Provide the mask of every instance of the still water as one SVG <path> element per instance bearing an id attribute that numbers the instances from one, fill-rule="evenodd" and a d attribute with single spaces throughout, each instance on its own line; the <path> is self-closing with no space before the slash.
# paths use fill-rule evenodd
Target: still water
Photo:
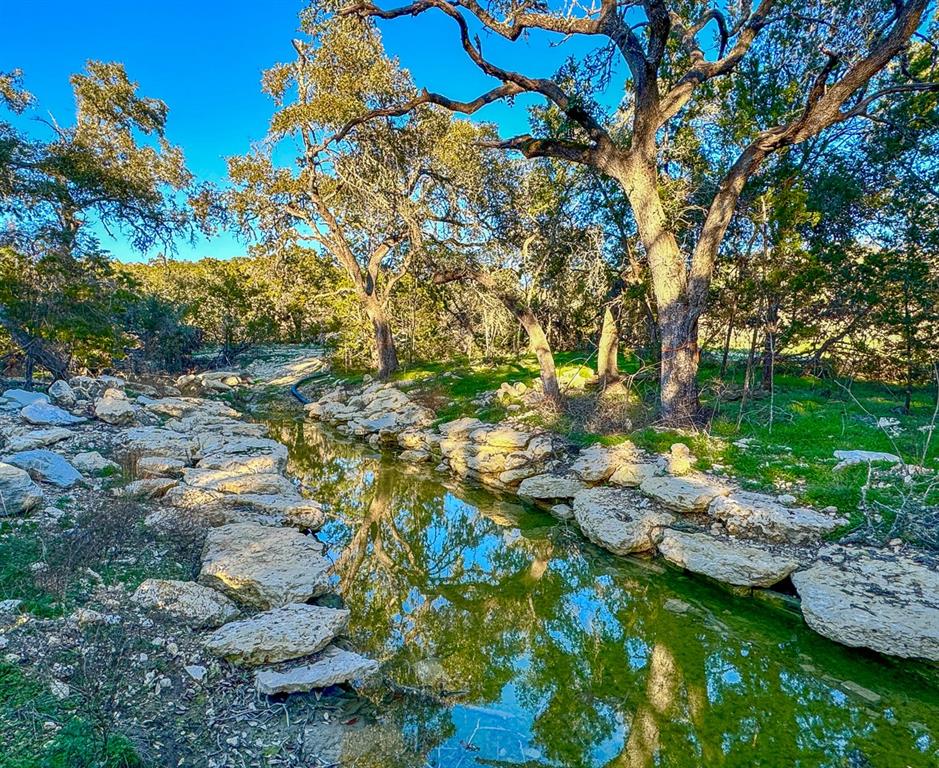
<path id="1" fill-rule="evenodd" d="M 477 489 L 449 483 L 442 475 L 407 465 L 309 425 L 281 421 L 272 430 L 291 447 L 291 472 L 337 516 L 320 534 L 335 554 L 337 586 L 353 614 L 349 633 L 356 648 L 381 661 L 387 680 L 378 706 L 348 720 L 335 745 L 335 762 L 355 766 L 526 766 L 624 766 L 841 766 L 881 768 L 939 765 L 939 675 L 927 665 L 894 662 L 829 642 L 808 630 L 796 614 L 747 598 L 741 598 L 656 563 L 615 558 L 588 544 L 573 529 L 536 510 Z"/>

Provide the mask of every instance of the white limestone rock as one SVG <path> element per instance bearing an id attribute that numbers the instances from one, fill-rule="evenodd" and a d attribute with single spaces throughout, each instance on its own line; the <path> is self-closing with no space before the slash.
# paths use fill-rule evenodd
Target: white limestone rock
<path id="1" fill-rule="evenodd" d="M 43 448 L 63 441 L 75 436 L 75 432 L 61 427 L 52 427 L 47 429 L 35 430 L 10 437 L 5 449 L 9 452 L 17 452 Z"/>
<path id="2" fill-rule="evenodd" d="M 21 417 L 28 423 L 39 426 L 68 426 L 83 423 L 87 420 L 83 417 L 76 416 L 58 407 L 44 401 L 37 401 L 23 408 L 20 412 Z"/>
<path id="3" fill-rule="evenodd" d="M 292 482 L 282 475 L 269 473 L 247 473 L 236 470 L 219 470 L 196 468 L 183 469 L 183 481 L 191 487 L 233 494 L 260 494 L 283 495 L 296 493 L 296 489 Z"/>
<path id="4" fill-rule="evenodd" d="M 156 456 L 176 458 L 188 462 L 197 450 L 198 444 L 193 437 L 165 428 L 150 426 L 129 428 L 124 434 L 123 449 L 129 454 L 137 457 Z"/>
<path id="5" fill-rule="evenodd" d="M 266 670 L 259 671 L 256 675 L 256 684 L 258 692 L 265 695 L 287 694 L 309 691 L 369 678 L 377 673 L 379 666 L 377 662 L 350 651 L 329 645 L 312 663 L 282 671 Z"/>
<path id="6" fill-rule="evenodd" d="M 43 496 L 39 488 L 33 481 L 25 470 L 6 463 L 0 463 L 0 517 L 20 514 L 31 510 L 43 502 Z"/>
<path id="7" fill-rule="evenodd" d="M 626 442 L 619 445 L 608 447 L 600 444 L 596 444 L 583 448 L 574 462 L 571 466 L 571 470 L 583 480 L 589 483 L 599 483 L 607 481 L 615 472 L 623 466 L 635 463 L 639 456 L 638 451 L 632 443 Z"/>
<path id="8" fill-rule="evenodd" d="M 684 477 L 663 476 L 646 478 L 639 486 L 642 492 L 669 508 L 681 512 L 704 512 L 714 498 L 729 493 L 729 489 L 707 476 L 698 474 Z"/>
<path id="9" fill-rule="evenodd" d="M 5 410 L 19 410 L 34 403 L 47 404 L 50 402 L 50 397 L 45 393 L 20 389 L 16 388 L 12 388 L 4 391 L 0 397 L 0 402 Z"/>
<path id="10" fill-rule="evenodd" d="M 72 464 L 81 472 L 85 474 L 99 474 L 107 470 L 116 471 L 120 469 L 120 465 L 106 458 L 96 451 L 89 451 L 76 454 L 72 459 Z"/>
<path id="11" fill-rule="evenodd" d="M 131 424 L 135 421 L 136 410 L 133 404 L 125 398 L 112 396 L 98 399 L 95 403 L 94 410 L 95 417 L 108 424 L 115 426 L 122 426 Z"/>
<path id="12" fill-rule="evenodd" d="M 586 486 L 576 475 L 570 474 L 556 475 L 547 473 L 529 477 L 522 481 L 516 493 L 521 497 L 537 500 L 564 499 L 574 498 Z"/>
<path id="13" fill-rule="evenodd" d="M 3 461 L 28 472 L 30 476 L 37 480 L 54 485 L 61 488 L 70 488 L 83 481 L 82 474 L 62 456 L 49 450 L 38 449 L 15 453 L 4 457 Z"/>
<path id="14" fill-rule="evenodd" d="M 674 516 L 669 513 L 636 506 L 636 498 L 628 492 L 617 488 L 595 487 L 582 490 L 573 498 L 573 516 L 585 536 L 599 546 L 619 555 L 652 550 L 661 536 L 663 527 L 673 522 Z"/>
<path id="15" fill-rule="evenodd" d="M 711 502 L 708 510 L 710 515 L 724 524 L 726 529 L 731 535 L 759 539 L 766 541 L 797 544 L 813 542 L 847 522 L 846 518 L 817 511 L 811 508 L 785 506 L 772 497 L 761 494 L 742 491 L 734 491 L 728 495 L 715 497 Z"/>
<path id="16" fill-rule="evenodd" d="M 75 392 L 66 380 L 55 380 L 48 390 L 48 394 L 52 402 L 60 407 L 67 408 L 74 406 L 77 401 L 77 397 Z"/>
<path id="17" fill-rule="evenodd" d="M 205 646 L 208 651 L 237 665 L 250 666 L 279 662 L 311 655 L 323 649 L 347 627 L 350 611 L 298 603 L 290 603 L 239 621 L 234 621 L 223 626 L 206 639 Z"/>
<path id="18" fill-rule="evenodd" d="M 221 591 L 239 603 L 263 610 L 293 602 L 301 602 L 325 593 L 329 588 L 330 562 L 324 557 L 322 544 L 311 536 L 307 536 L 292 528 L 275 528 L 249 523 L 234 523 L 210 529 L 204 546 L 199 582 Z"/>
<path id="19" fill-rule="evenodd" d="M 801 599 L 802 612 L 809 626 L 824 636 L 848 646 L 869 648 L 888 655 L 939 661 L 939 565 L 935 562 L 919 562 L 907 557 L 898 557 L 876 551 L 854 550 L 843 547 L 831 547 L 810 567 L 792 574 L 792 581 Z"/>
<path id="20" fill-rule="evenodd" d="M 849 466 L 864 463 L 880 462 L 894 464 L 899 464 L 903 460 L 898 456 L 890 453 L 859 450 L 835 450 L 834 457 L 840 461 L 833 469 L 833 471 L 839 471 Z"/>
<path id="21" fill-rule="evenodd" d="M 112 493 L 115 497 L 142 499 L 153 499 L 162 497 L 179 482 L 173 478 L 149 478 L 132 481 L 123 486 L 113 489 Z"/>
<path id="22" fill-rule="evenodd" d="M 168 477 L 179 478 L 187 465 L 183 460 L 176 458 L 160 456 L 146 456 L 137 460 L 136 465 L 136 471 L 141 477 L 146 478 Z"/>
<path id="23" fill-rule="evenodd" d="M 194 628 L 216 628 L 236 618 L 240 612 L 238 608 L 229 598 L 212 588 L 193 582 L 157 579 L 146 579 L 137 589 L 131 598 L 135 603 L 145 608 L 166 614 Z"/>
<path id="24" fill-rule="evenodd" d="M 629 488 L 637 488 L 641 486 L 643 482 L 661 474 L 662 468 L 658 465 L 654 463 L 638 462 L 633 461 L 622 464 L 618 467 L 609 478 L 610 483 L 616 485 Z"/>
<path id="25" fill-rule="evenodd" d="M 665 529 L 658 544 L 658 550 L 667 561 L 694 573 L 701 574 L 730 585 L 746 587 L 768 587 L 781 581 L 794 572 L 801 565 L 797 559 L 784 553 L 777 553 L 767 548 L 733 540 L 717 538 L 706 533 L 694 533 Z"/>

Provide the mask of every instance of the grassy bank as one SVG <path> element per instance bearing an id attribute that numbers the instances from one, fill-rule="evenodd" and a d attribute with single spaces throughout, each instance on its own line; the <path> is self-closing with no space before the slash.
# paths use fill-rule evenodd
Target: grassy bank
<path id="1" fill-rule="evenodd" d="M 511 414 L 523 421 L 556 430 L 576 444 L 617 443 L 627 439 L 644 448 L 665 453 L 674 442 L 686 443 L 698 458 L 698 467 L 735 477 L 748 489 L 795 495 L 799 501 L 819 507 L 834 506 L 851 518 L 853 528 L 863 523 L 890 533 L 899 506 L 904 514 L 918 518 L 911 538 L 930 538 L 929 506 L 939 504 L 939 488 L 931 488 L 927 478 L 916 479 L 911 483 L 893 482 L 883 471 L 869 477 L 867 464 L 834 471 L 834 451 L 854 449 L 898 454 L 905 462 L 939 470 L 939 437 L 930 440 L 935 407 L 935 388 L 917 389 L 910 414 L 902 414 L 902 393 L 882 382 L 843 381 L 786 373 L 776 375 L 774 390 L 742 402 L 738 397 L 744 375 L 740 369 L 719 380 L 717 366 L 705 362 L 701 369 L 702 403 L 709 417 L 697 431 L 663 429 L 655 423 L 656 382 L 635 358 L 621 358 L 621 370 L 629 377 L 618 397 L 600 398 L 596 389 L 579 387 L 577 380 L 586 378 L 594 361 L 572 352 L 555 356 L 567 403 L 560 413 L 521 406 L 508 411 L 513 401 L 487 400 L 483 397 L 506 382 L 532 384 L 538 379 L 537 363 L 532 357 L 490 364 L 439 362 L 409 365 L 395 376 L 396 382 L 412 387 L 413 395 L 435 410 L 441 421 L 468 415 L 495 422 Z"/>

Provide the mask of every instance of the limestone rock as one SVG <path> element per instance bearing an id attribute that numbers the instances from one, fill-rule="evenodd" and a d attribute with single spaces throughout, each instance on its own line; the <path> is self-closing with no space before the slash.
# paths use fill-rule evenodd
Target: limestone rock
<path id="1" fill-rule="evenodd" d="M 761 494 L 742 491 L 736 491 L 724 497 L 718 496 L 712 500 L 709 507 L 709 515 L 722 522 L 731 535 L 762 539 L 767 541 L 797 543 L 806 543 L 816 540 L 847 522 L 845 518 L 820 512 L 810 508 L 785 506 L 771 497 Z"/>
<path id="2" fill-rule="evenodd" d="M 172 477 L 176 478 L 181 477 L 183 471 L 187 465 L 183 460 L 176 458 L 160 456 L 147 456 L 139 459 L 136 463 L 136 470 L 139 475 L 146 478 L 165 477 Z"/>
<path id="3" fill-rule="evenodd" d="M 5 449 L 10 452 L 26 451 L 49 446 L 73 437 L 76 433 L 61 427 L 53 427 L 48 429 L 36 430 L 10 437 Z"/>
<path id="4" fill-rule="evenodd" d="M 48 394 L 52 402 L 57 405 L 65 408 L 72 407 L 77 401 L 76 393 L 66 380 L 55 380 L 48 390 Z"/>
<path id="5" fill-rule="evenodd" d="M 0 397 L 5 409 L 17 410 L 36 403 L 43 404 L 48 404 L 50 400 L 49 396 L 44 393 L 13 388 L 4 391 Z"/>
<path id="6" fill-rule="evenodd" d="M 907 658 L 921 658 L 939 662 L 939 569 L 935 563 L 923 564 L 906 557 L 894 557 L 882 553 L 852 550 L 834 546 L 808 569 L 793 573 L 792 580 L 801 598 L 802 611 L 809 626 L 826 637 L 848 646 L 869 648 L 885 654 Z"/>
<path id="7" fill-rule="evenodd" d="M 632 443 L 627 442 L 620 445 L 609 447 L 600 444 L 596 444 L 583 448 L 572 465 L 571 470 L 587 483 L 598 483 L 607 481 L 615 472 L 623 466 L 635 463 L 638 456 L 638 451 Z"/>
<path id="8" fill-rule="evenodd" d="M 74 456 L 72 460 L 73 465 L 80 471 L 86 474 L 98 474 L 106 470 L 117 471 L 121 467 L 116 463 L 106 458 L 96 451 L 80 452 Z"/>
<path id="9" fill-rule="evenodd" d="M 527 478 L 521 482 L 517 492 L 519 496 L 539 500 L 572 498 L 585 487 L 579 478 L 572 474 L 557 475 L 551 474 L 541 474 Z"/>
<path id="10" fill-rule="evenodd" d="M 159 427 L 146 426 L 132 428 L 126 431 L 123 447 L 126 452 L 137 457 L 158 456 L 177 458 L 181 460 L 188 461 L 197 448 L 197 443 L 192 437 L 172 430 Z"/>
<path id="11" fill-rule="evenodd" d="M 686 475 L 691 471 L 696 459 L 692 454 L 688 446 L 682 443 L 674 443 L 670 448 L 670 452 L 666 459 L 668 473 L 674 476 L 682 476 Z"/>
<path id="12" fill-rule="evenodd" d="M 399 459 L 406 463 L 417 464 L 427 462 L 430 458 L 430 453 L 425 450 L 408 449 L 403 451 L 399 455 Z"/>
<path id="13" fill-rule="evenodd" d="M 220 590 L 240 603 L 263 610 L 289 603 L 304 601 L 322 594 L 328 590 L 329 561 L 323 556 L 321 543 L 311 536 L 306 536 L 292 528 L 275 528 L 249 523 L 233 523 L 210 530 L 205 543 L 199 582 Z"/>
<path id="14" fill-rule="evenodd" d="M 731 540 L 720 539 L 705 533 L 692 533 L 666 529 L 658 545 L 659 551 L 665 559 L 680 567 L 731 585 L 749 587 L 768 587 L 783 580 L 799 567 L 799 562 L 795 558 L 774 552 L 766 548 Z"/>
<path id="15" fill-rule="evenodd" d="M 531 438 L 531 434 L 507 427 L 480 428 L 470 433 L 469 438 L 477 443 L 492 447 L 516 450 L 525 448 Z"/>
<path id="16" fill-rule="evenodd" d="M 177 485 L 178 481 L 172 478 L 152 478 L 148 479 L 141 479 L 130 482 L 123 486 L 112 490 L 115 496 L 126 498 L 147 499 L 152 499 L 162 497 L 171 489 Z"/>
<path id="17" fill-rule="evenodd" d="M 86 418 L 77 416 L 47 402 L 37 401 L 23 408 L 20 412 L 21 417 L 28 423 L 39 426 L 68 426 L 85 422 Z"/>
<path id="18" fill-rule="evenodd" d="M 478 419 L 469 417 L 463 418 L 441 424 L 438 426 L 438 430 L 445 438 L 456 439 L 467 438 L 471 433 L 486 425 Z"/>
<path id="19" fill-rule="evenodd" d="M 214 632 L 205 642 L 206 649 L 214 655 L 225 658 L 235 664 L 250 666 L 280 662 L 313 654 L 323 649 L 347 627 L 350 611 L 298 603 L 291 603 L 256 615 L 244 620 L 229 623 Z"/>
<path id="20" fill-rule="evenodd" d="M 132 600 L 143 607 L 161 612 L 171 616 L 194 628 L 215 628 L 232 620 L 240 614 L 239 609 L 229 598 L 212 588 L 193 582 L 156 579 L 146 579 L 137 589 L 132 596 Z"/>
<path id="21" fill-rule="evenodd" d="M 608 479 L 611 484 L 631 488 L 641 487 L 642 483 L 660 474 L 661 472 L 660 467 L 656 464 L 640 462 L 628 462 L 619 466 Z"/>
<path id="22" fill-rule="evenodd" d="M 642 492 L 669 508 L 681 512 L 703 512 L 715 497 L 727 494 L 730 490 L 704 475 L 690 475 L 686 477 L 665 476 L 648 478 L 639 485 Z"/>
<path id="23" fill-rule="evenodd" d="M 38 449 L 16 453 L 4 457 L 3 461 L 26 471 L 35 479 L 63 488 L 70 488 L 83 480 L 81 473 L 59 454 L 48 450 Z"/>
<path id="24" fill-rule="evenodd" d="M 596 487 L 580 491 L 573 499 L 573 516 L 585 536 L 594 543 L 616 554 L 622 555 L 654 549 L 664 527 L 674 521 L 674 516 L 668 513 L 650 509 L 636 508 L 636 498 L 620 488 Z"/>
<path id="25" fill-rule="evenodd" d="M 18 514 L 29 511 L 43 502 L 43 495 L 25 470 L 6 463 L 0 463 L 0 517 Z"/>
<path id="26" fill-rule="evenodd" d="M 312 663 L 283 671 L 265 670 L 259 671 L 256 676 L 257 691 L 262 694 L 269 695 L 304 692 L 369 678 L 378 671 L 378 663 L 351 651 L 329 646 Z"/>
<path id="27" fill-rule="evenodd" d="M 838 450 L 834 452 L 834 457 L 839 459 L 839 463 L 833 468 L 833 471 L 839 471 L 849 466 L 863 463 L 882 462 L 894 464 L 901 463 L 901 458 L 893 454 L 882 452 L 877 452 L 858 450 Z"/>
<path id="28" fill-rule="evenodd" d="M 296 493 L 296 488 L 287 478 L 279 474 L 265 473 L 246 473 L 235 470 L 218 470 L 195 468 L 183 470 L 183 481 L 192 487 L 232 494 L 266 494 L 279 495 Z"/>
<path id="29" fill-rule="evenodd" d="M 135 409 L 132 403 L 126 399 L 115 397 L 105 397 L 98 399 L 95 403 L 94 412 L 96 417 L 100 420 L 112 425 L 128 425 L 134 422 L 135 416 Z"/>
<path id="30" fill-rule="evenodd" d="M 148 402 L 145 407 L 152 412 L 169 417 L 179 418 L 199 412 L 217 416 L 236 417 L 240 415 L 237 411 L 215 400 L 206 400 L 198 398 L 166 397 Z"/>

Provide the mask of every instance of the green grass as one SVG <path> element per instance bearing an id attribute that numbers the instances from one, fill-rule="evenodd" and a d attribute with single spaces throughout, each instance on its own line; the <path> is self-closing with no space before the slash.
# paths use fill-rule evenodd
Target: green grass
<path id="1" fill-rule="evenodd" d="M 622 432 L 595 433 L 583 428 L 570 412 L 556 415 L 532 414 L 527 422 L 563 433 L 575 444 L 616 443 L 628 439 L 646 449 L 663 453 L 675 442 L 685 442 L 698 458 L 701 469 L 717 468 L 740 480 L 745 487 L 770 492 L 794 494 L 801 502 L 820 507 L 832 505 L 858 521 L 857 510 L 867 471 L 864 465 L 833 473 L 835 449 L 855 449 L 896 453 L 909 463 L 922 460 L 929 432 L 919 430 L 930 423 L 935 405 L 935 387 L 916 390 L 910 415 L 901 414 L 902 393 L 879 381 L 850 382 L 781 373 L 776 376 L 774 396 L 751 399 L 741 412 L 741 401 L 721 402 L 713 394 L 721 387 L 742 387 L 743 369 L 737 365 L 723 381 L 718 380 L 718 368 L 705 359 L 700 372 L 703 406 L 712 416 L 698 432 L 666 430 L 654 426 L 655 381 L 645 378 L 635 383 L 636 406 L 630 414 L 635 428 Z M 503 382 L 531 384 L 539 375 L 534 357 L 490 363 L 448 362 L 421 363 L 407 366 L 393 378 L 398 382 L 418 382 L 419 397 L 436 412 L 440 422 L 468 415 L 495 422 L 506 416 L 505 404 L 497 402 L 483 408 L 473 401 L 483 393 L 497 390 Z M 582 353 L 570 352 L 555 355 L 560 379 L 574 375 L 579 367 L 596 363 Z M 927 466 L 939 470 L 939 434 L 925 452 Z M 879 419 L 897 419 L 899 433 L 893 438 L 876 425 Z M 620 356 L 620 370 L 629 375 L 640 367 L 638 359 Z M 894 490 L 874 489 L 870 498 L 888 503 Z M 587 396 L 571 392 L 572 403 Z M 361 381 L 360 371 L 344 379 Z M 743 439 L 749 441 L 746 446 L 734 445 Z"/>
<path id="2" fill-rule="evenodd" d="M 0 768 L 138 768 L 144 765 L 131 742 L 122 735 L 111 733 L 106 739 L 94 730 L 89 723 L 80 717 L 78 703 L 70 699 L 59 700 L 52 695 L 48 687 L 15 665 L 0 660 Z"/>

